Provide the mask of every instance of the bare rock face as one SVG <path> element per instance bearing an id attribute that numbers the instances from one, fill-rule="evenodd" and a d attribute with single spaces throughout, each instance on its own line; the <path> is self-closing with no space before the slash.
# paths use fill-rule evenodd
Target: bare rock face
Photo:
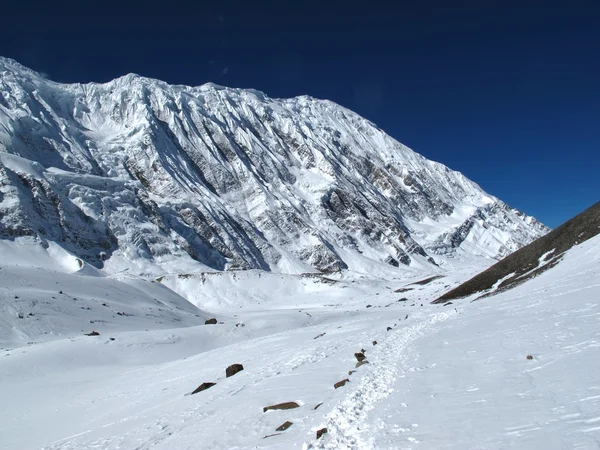
<path id="1" fill-rule="evenodd" d="M 283 423 L 283 424 L 276 428 L 276 431 L 284 431 L 286 430 L 293 425 L 293 423 L 289 421 L 287 421 Z"/>
<path id="2" fill-rule="evenodd" d="M 243 370 L 244 370 L 244 368 L 242 364 L 234 364 L 226 368 L 226 377 L 230 377 L 234 375 Z"/>
<path id="3" fill-rule="evenodd" d="M 201 392 L 210 388 L 216 385 L 216 383 L 212 382 L 204 382 L 194 390 L 191 394 L 192 395 Z"/>
<path id="4" fill-rule="evenodd" d="M 287 410 L 291 409 L 298 408 L 300 405 L 295 402 L 285 402 L 279 404 L 268 406 L 263 408 L 263 412 L 266 412 L 270 410 Z"/>

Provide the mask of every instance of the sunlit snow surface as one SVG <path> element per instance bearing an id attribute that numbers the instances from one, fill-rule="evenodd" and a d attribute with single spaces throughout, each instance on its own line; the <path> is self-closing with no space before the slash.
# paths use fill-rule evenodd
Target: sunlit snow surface
<path id="1" fill-rule="evenodd" d="M 0 378 L 0 447 L 4 449 L 309 449 L 594 449 L 600 441 L 600 327 L 600 236 L 573 248 L 557 266 L 511 291 L 471 303 L 467 299 L 445 306 L 428 303 L 473 273 L 445 276 L 422 285 L 417 274 L 384 282 L 355 278 L 332 280 L 255 272 L 189 277 L 164 278 L 163 283 L 108 277 L 101 273 L 80 274 L 67 252 L 5 246 L 2 253 L 11 252 L 11 263 L 0 260 L 0 299 L 2 303 Z M 286 401 L 296 401 L 300 408 L 263 413 L 262 407 Z M 355 370 L 354 353 L 364 348 L 370 363 Z M 225 379 L 225 368 L 232 363 L 243 363 L 244 371 Z M 207 380 L 218 384 L 194 396 L 186 395 Z M 56 327 L 52 336 L 41 333 L 38 323 L 45 320 Z M 197 310 L 164 286 L 170 286 L 202 308 Z M 223 324 L 193 326 L 213 315 Z M 294 425 L 274 437 L 276 427 L 289 420 Z M 329 432 L 317 442 L 315 431 L 326 426 Z M 351 381 L 335 390 L 333 384 L 347 377 Z M 83 336 L 94 328 L 101 336 Z M 131 317 L 114 314 L 124 308 Z M 164 304 L 157 310 L 154 297 Z"/>

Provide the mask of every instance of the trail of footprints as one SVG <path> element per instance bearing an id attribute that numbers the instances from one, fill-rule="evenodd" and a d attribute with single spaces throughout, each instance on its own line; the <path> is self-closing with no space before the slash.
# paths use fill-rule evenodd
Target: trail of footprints
<path id="1" fill-rule="evenodd" d="M 357 372 L 357 369 L 364 365 L 369 363 L 366 355 L 367 351 L 362 347 L 359 352 L 353 353 L 356 361 L 354 369 L 348 371 L 348 377 Z M 289 410 L 302 406 L 296 402 L 291 401 L 263 407 L 263 413 L 273 410 Z M 294 422 L 286 421 L 275 429 L 275 433 L 265 435 L 263 439 L 273 437 L 281 434 L 292 426 Z M 235 364 L 226 368 L 226 379 L 245 369 L 241 364 Z M 193 395 L 208 389 L 218 384 L 214 382 L 204 382 L 188 395 Z M 344 378 L 333 385 L 334 389 L 341 388 L 351 381 L 349 378 Z M 316 438 L 317 440 L 324 436 L 328 432 L 327 428 L 322 427 L 316 431 Z M 323 332 L 314 337 L 313 340 L 319 339 L 327 334 Z M 314 412 L 324 403 L 322 402 L 312 408 Z M 371 344 L 375 346 L 379 343 L 374 339 Z M 391 327 L 388 327 L 387 331 L 391 331 Z M 404 319 L 408 319 L 408 314 Z"/>

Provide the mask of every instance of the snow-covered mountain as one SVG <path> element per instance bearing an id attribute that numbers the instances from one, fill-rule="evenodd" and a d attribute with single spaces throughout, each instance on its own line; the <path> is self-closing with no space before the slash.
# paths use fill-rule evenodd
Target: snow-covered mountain
<path id="1" fill-rule="evenodd" d="M 491 196 L 461 174 L 417 154 L 353 112 L 331 102 L 303 96 L 291 99 L 272 99 L 254 90 L 231 89 L 210 84 L 198 87 L 176 86 L 130 74 L 105 84 L 60 84 L 46 79 L 10 59 L 0 58 L 0 238 L 33 236 L 43 242 L 56 241 L 73 254 L 112 273 L 127 267 L 131 272 L 152 273 L 253 268 L 292 273 L 349 269 L 362 271 L 401 265 L 432 269 L 438 265 L 475 255 L 498 259 L 546 233 L 549 228 Z"/>

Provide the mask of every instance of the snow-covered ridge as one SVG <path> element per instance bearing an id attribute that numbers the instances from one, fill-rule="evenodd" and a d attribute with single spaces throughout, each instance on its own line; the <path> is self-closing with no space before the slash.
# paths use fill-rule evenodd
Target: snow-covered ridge
<path id="1" fill-rule="evenodd" d="M 35 236 L 42 240 L 59 242 L 71 253 L 113 272 L 126 266 L 141 274 L 253 268 L 290 273 L 351 269 L 358 272 L 384 272 L 403 265 L 426 270 L 472 257 L 499 258 L 549 231 L 543 224 L 507 206 L 461 174 L 415 153 L 360 116 L 331 102 L 305 96 L 289 99 L 271 99 L 259 91 L 227 88 L 211 84 L 198 87 L 176 86 L 131 74 L 104 84 L 61 84 L 50 81 L 10 59 L 0 58 L 0 238 Z"/>

